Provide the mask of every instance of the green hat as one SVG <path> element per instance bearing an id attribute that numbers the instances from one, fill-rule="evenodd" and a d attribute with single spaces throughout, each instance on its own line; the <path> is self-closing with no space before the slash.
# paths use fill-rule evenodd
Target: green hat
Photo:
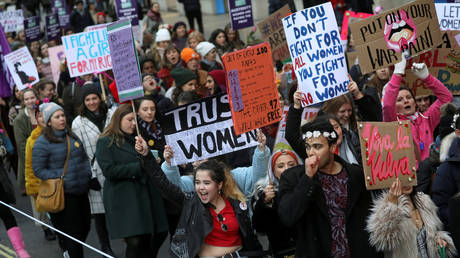
<path id="1" fill-rule="evenodd" d="M 197 79 L 197 75 L 192 71 L 187 69 L 181 68 L 175 68 L 171 71 L 171 75 L 174 79 L 176 84 L 176 87 L 180 88 L 181 87 L 188 82 L 192 80 Z"/>

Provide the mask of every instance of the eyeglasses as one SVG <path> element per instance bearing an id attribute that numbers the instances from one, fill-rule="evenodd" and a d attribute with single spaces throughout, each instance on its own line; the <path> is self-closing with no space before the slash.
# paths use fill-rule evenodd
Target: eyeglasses
<path id="1" fill-rule="evenodd" d="M 219 222 L 221 225 L 221 229 L 225 232 L 227 232 L 228 228 L 228 226 L 227 225 L 223 223 L 224 219 L 224 218 L 221 214 L 217 214 L 217 218 Z"/>

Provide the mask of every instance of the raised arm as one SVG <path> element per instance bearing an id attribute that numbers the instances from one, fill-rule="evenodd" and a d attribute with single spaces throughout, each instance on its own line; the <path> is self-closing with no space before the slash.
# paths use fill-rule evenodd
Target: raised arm
<path id="1" fill-rule="evenodd" d="M 294 104 L 290 106 L 287 117 L 286 124 L 285 138 L 289 144 L 298 155 L 304 160 L 307 156 L 305 149 L 305 144 L 302 138 L 300 130 L 301 118 L 303 110 L 300 105 L 300 92 L 296 92 L 294 96 Z"/>

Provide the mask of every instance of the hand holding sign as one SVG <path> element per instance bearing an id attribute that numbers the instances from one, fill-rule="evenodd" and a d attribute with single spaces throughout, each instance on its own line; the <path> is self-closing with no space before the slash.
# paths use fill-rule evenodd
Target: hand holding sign
<path id="1" fill-rule="evenodd" d="M 169 145 L 165 145 L 163 156 L 168 166 L 171 166 L 171 160 L 174 156 L 174 153 L 171 146 Z"/>
<path id="2" fill-rule="evenodd" d="M 149 146 L 148 148 L 147 144 L 143 138 L 139 136 L 136 136 L 135 139 L 136 139 L 135 148 L 138 153 L 144 156 L 148 156 L 147 155 L 149 151 Z"/>
<path id="3" fill-rule="evenodd" d="M 293 98 L 294 102 L 294 108 L 297 109 L 301 109 L 302 93 L 301 91 L 296 91 L 294 94 Z"/>
<path id="4" fill-rule="evenodd" d="M 269 184 L 265 187 L 264 192 L 265 197 L 264 202 L 266 203 L 270 203 L 273 199 L 275 197 L 275 193 L 274 188 L 272 184 Z"/>
<path id="5" fill-rule="evenodd" d="M 349 73 L 348 75 L 348 79 L 349 77 L 350 83 L 348 85 L 348 91 L 352 93 L 354 97 L 355 100 L 361 99 L 363 96 L 363 95 L 360 91 L 358 85 L 353 80 Z"/>
<path id="6" fill-rule="evenodd" d="M 388 200 L 393 203 L 396 204 L 398 204 L 398 200 L 399 198 L 402 194 L 402 189 L 401 182 L 398 177 L 393 183 L 389 191 Z"/>
<path id="7" fill-rule="evenodd" d="M 266 141 L 266 137 L 264 133 L 260 130 L 262 129 L 257 129 L 257 139 L 259 144 L 258 145 L 259 150 L 264 152 L 265 150 Z"/>
<path id="8" fill-rule="evenodd" d="M 306 174 L 309 178 L 313 178 L 317 171 L 318 171 L 320 159 L 318 156 L 312 155 L 312 156 L 305 159 L 305 170 Z"/>
<path id="9" fill-rule="evenodd" d="M 427 78 L 429 76 L 429 72 L 427 67 L 425 63 L 413 63 L 412 67 L 411 68 L 412 72 L 419 78 L 423 80 Z"/>

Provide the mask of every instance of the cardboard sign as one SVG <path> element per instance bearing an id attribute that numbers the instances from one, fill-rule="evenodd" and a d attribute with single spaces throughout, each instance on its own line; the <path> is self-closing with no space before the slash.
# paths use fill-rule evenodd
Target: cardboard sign
<path id="1" fill-rule="evenodd" d="M 352 66 L 356 63 L 358 56 L 356 51 L 352 51 L 354 52 L 346 52 L 347 61 L 348 69 L 350 70 Z"/>
<path id="2" fill-rule="evenodd" d="M 343 46 L 342 46 L 334 13 L 331 2 L 305 9 L 284 18 L 283 19 L 283 24 L 299 88 L 303 92 L 302 102 L 302 106 L 308 106 L 328 100 L 344 94 L 348 92 L 347 86 L 349 82 L 347 69 Z"/>
<path id="3" fill-rule="evenodd" d="M 59 23 L 59 24 L 61 28 L 65 28 L 70 27 L 70 12 L 65 0 L 51 0 L 51 5 L 53 12 L 54 13 L 58 15 Z"/>
<path id="4" fill-rule="evenodd" d="M 364 13 L 358 12 L 349 11 L 345 11 L 342 24 L 341 36 L 341 40 L 347 40 L 349 25 L 352 22 L 364 19 L 369 17 L 373 15 L 373 14 Z"/>
<path id="5" fill-rule="evenodd" d="M 401 52 L 408 50 L 411 57 L 414 57 L 439 45 L 441 37 L 435 6 L 432 0 L 418 0 L 397 8 L 386 11 L 378 15 L 372 16 L 364 20 L 353 23 L 350 26 L 356 47 L 355 48 L 358 53 L 361 70 L 364 74 L 398 63 L 401 59 Z"/>
<path id="6" fill-rule="evenodd" d="M 359 133 L 365 179 L 366 188 L 370 190 L 389 188 L 397 177 L 400 179 L 403 186 L 412 186 L 417 185 L 416 171 L 415 166 L 415 155 L 409 119 L 398 122 L 359 122 Z"/>
<path id="7" fill-rule="evenodd" d="M 439 24 L 441 30 L 460 30 L 460 3 L 435 3 L 436 10 Z"/>
<path id="8" fill-rule="evenodd" d="M 98 30 L 80 33 L 62 37 L 62 41 L 67 59 L 67 64 L 71 78 L 74 77 L 87 74 L 104 71 L 112 69 L 112 61 L 107 34 L 107 29 L 103 28 Z"/>
<path id="9" fill-rule="evenodd" d="M 431 95 L 432 91 L 424 84 L 422 80 L 416 77 L 410 70 L 412 63 L 425 63 L 427 66 L 431 74 L 439 80 L 455 95 L 460 95 L 460 50 L 459 45 L 455 38 L 456 36 L 460 35 L 460 31 L 443 31 L 441 43 L 438 47 L 409 60 L 408 59 L 405 76 L 404 75 L 402 84 L 410 87 L 416 96 L 425 95 Z"/>
<path id="10" fill-rule="evenodd" d="M 261 44 L 227 54 L 222 57 L 227 76 L 228 91 L 233 120 L 235 125 L 235 132 L 239 135 L 270 124 L 275 123 L 281 120 L 281 111 L 279 105 L 279 101 L 278 92 L 275 83 L 275 78 L 271 52 L 269 44 L 266 42 Z"/>
<path id="11" fill-rule="evenodd" d="M 23 47 L 19 49 L 6 55 L 5 56 L 5 61 L 12 76 L 14 81 L 18 88 L 19 91 L 27 87 L 35 84 L 39 82 L 39 77 L 37 69 L 32 57 L 27 47 Z"/>
<path id="12" fill-rule="evenodd" d="M 40 17 L 38 16 L 33 16 L 35 17 L 31 17 L 24 19 L 24 30 L 26 41 L 26 43 L 31 43 L 31 42 L 40 40 L 42 38 L 42 34 L 40 26 Z"/>
<path id="13" fill-rule="evenodd" d="M 286 131 L 287 115 L 289 108 L 289 106 L 285 106 L 283 112 L 283 117 L 279 124 L 278 129 L 276 136 L 274 145 L 273 152 L 275 152 L 282 149 L 288 150 L 292 150 L 292 148 L 287 141 L 285 137 Z M 311 121 L 316 117 L 319 110 L 318 108 L 305 108 L 303 109 L 302 118 L 302 123 L 306 123 Z"/>
<path id="14" fill-rule="evenodd" d="M 270 16 L 259 23 L 257 25 L 262 37 L 263 41 L 269 42 L 271 47 L 272 55 L 274 61 L 281 60 L 281 61 L 290 58 L 289 50 L 287 44 L 281 19 L 290 13 L 290 7 L 286 4 L 285 6 L 270 15 Z"/>
<path id="15" fill-rule="evenodd" d="M 5 33 L 10 32 L 16 32 L 22 29 L 24 20 L 22 8 L 18 10 L 12 10 L 1 12 L 0 13 L 0 25 L 2 26 L 3 30 Z"/>
<path id="16" fill-rule="evenodd" d="M 60 67 L 61 63 L 64 63 L 65 58 L 66 58 L 63 44 L 55 47 L 48 48 L 50 63 L 52 72 L 53 80 L 56 84 L 58 83 L 60 72 L 61 74 Z"/>
<path id="17" fill-rule="evenodd" d="M 204 159 L 228 153 L 255 146 L 258 144 L 255 130 L 247 132 L 238 136 L 234 131 L 229 104 L 228 95 L 220 95 L 209 97 L 177 108 L 169 111 L 165 112 L 164 117 L 161 121 L 161 126 L 165 136 L 166 143 L 171 146 L 174 152 L 174 157 L 171 161 L 172 165 L 177 165 Z"/>
<path id="18" fill-rule="evenodd" d="M 109 45 L 113 63 L 113 71 L 120 102 L 130 100 L 141 97 L 144 95 L 138 58 L 134 43 L 134 40 L 130 22 L 129 20 L 124 20 L 112 24 L 107 27 Z"/>
<path id="19" fill-rule="evenodd" d="M 134 26 L 139 25 L 137 6 L 136 0 L 115 0 L 115 4 L 117 16 L 119 20 L 126 19 L 131 19 L 131 24 Z"/>
<path id="20" fill-rule="evenodd" d="M 254 24 L 253 17 L 251 0 L 228 0 L 229 11 L 232 29 L 237 30 L 253 26 Z"/>
<path id="21" fill-rule="evenodd" d="M 46 25 L 46 38 L 48 42 L 52 40 L 57 40 L 60 38 L 61 32 L 61 28 L 58 21 L 58 17 L 57 14 L 50 14 L 52 15 L 48 15 L 45 17 Z"/>

